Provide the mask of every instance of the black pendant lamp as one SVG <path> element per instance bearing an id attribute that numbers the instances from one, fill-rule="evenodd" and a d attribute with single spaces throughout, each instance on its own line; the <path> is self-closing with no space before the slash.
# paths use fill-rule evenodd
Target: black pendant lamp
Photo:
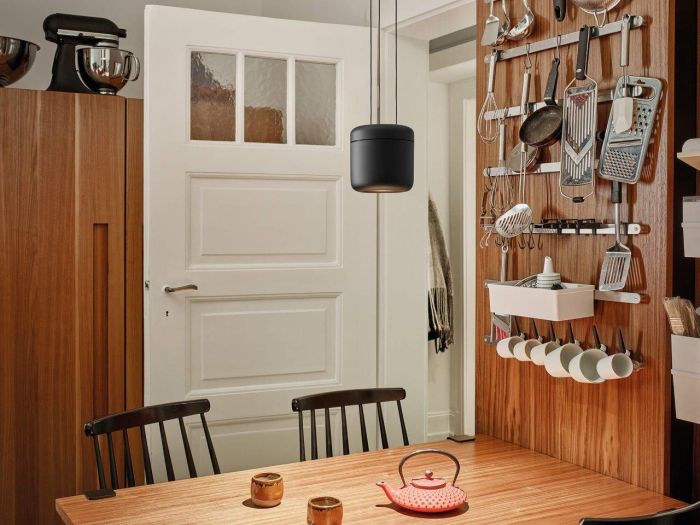
<path id="1" fill-rule="evenodd" d="M 381 124 L 381 0 L 378 0 L 377 42 L 378 54 L 377 75 L 378 95 L 376 123 L 372 123 L 374 109 L 372 101 L 372 57 L 373 53 L 372 38 L 373 25 L 372 20 L 373 0 L 370 1 L 370 124 L 356 127 L 351 131 L 351 184 L 356 191 L 370 193 L 396 193 L 408 191 L 412 188 L 414 180 L 414 132 L 410 127 L 398 124 L 398 0 L 395 0 L 395 104 L 396 118 L 394 124 Z"/>

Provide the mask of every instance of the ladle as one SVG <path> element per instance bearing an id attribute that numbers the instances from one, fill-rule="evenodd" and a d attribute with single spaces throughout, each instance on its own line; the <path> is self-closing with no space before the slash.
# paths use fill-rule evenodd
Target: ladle
<path id="1" fill-rule="evenodd" d="M 534 29 L 535 23 L 535 17 L 529 5 L 529 0 L 522 0 L 525 11 L 523 18 L 508 32 L 508 39 L 516 41 L 524 39 L 531 35 Z"/>

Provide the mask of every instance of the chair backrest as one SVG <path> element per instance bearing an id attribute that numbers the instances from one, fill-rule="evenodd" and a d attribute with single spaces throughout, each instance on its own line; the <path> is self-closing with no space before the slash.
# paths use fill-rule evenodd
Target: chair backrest
<path id="1" fill-rule="evenodd" d="M 622 524 L 645 525 L 695 525 L 700 524 L 700 502 L 678 509 L 665 511 L 652 515 L 627 518 L 585 518 L 580 521 L 580 525 L 613 525 Z"/>
<path id="2" fill-rule="evenodd" d="M 209 400 L 203 399 L 157 405 L 130 410 L 96 419 L 85 424 L 84 429 L 85 434 L 93 439 L 100 489 L 106 488 L 104 469 L 98 436 L 106 435 L 107 439 L 111 485 L 113 489 L 119 488 L 113 433 L 121 431 L 123 438 L 126 486 L 130 487 L 135 485 L 132 456 L 128 436 L 128 429 L 139 427 L 141 445 L 143 453 L 145 475 L 147 484 L 154 484 L 153 473 L 145 429 L 147 425 L 158 423 L 168 481 L 175 481 L 173 465 L 164 425 L 165 421 L 178 419 L 190 477 L 198 477 L 183 419 L 188 416 L 199 415 L 206 440 L 214 473 L 221 474 L 204 413 L 210 410 Z"/>
<path id="3" fill-rule="evenodd" d="M 325 443 L 326 457 L 333 457 L 330 415 L 330 408 L 341 408 L 341 420 L 343 455 L 349 455 L 349 441 L 347 424 L 346 407 L 351 406 L 358 406 L 363 451 L 369 451 L 366 423 L 363 406 L 367 405 L 376 404 L 382 447 L 385 449 L 389 447 L 385 423 L 381 403 L 395 401 L 398 407 L 398 411 L 404 446 L 409 444 L 401 403 L 407 397 L 404 388 L 375 388 L 373 389 L 364 389 L 336 391 L 297 398 L 292 401 L 292 409 L 298 413 L 300 452 L 300 460 L 305 462 L 306 458 L 303 417 L 303 411 L 310 411 L 311 437 L 311 459 L 318 459 L 317 431 L 315 414 L 316 410 L 323 409 L 325 417 Z"/>

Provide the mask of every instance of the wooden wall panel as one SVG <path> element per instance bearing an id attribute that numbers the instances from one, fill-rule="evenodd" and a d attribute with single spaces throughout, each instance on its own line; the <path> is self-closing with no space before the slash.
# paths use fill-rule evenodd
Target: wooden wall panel
<path id="1" fill-rule="evenodd" d="M 125 102 L 122 98 L 6 89 L 0 89 L 0 264 L 0 332 L 2 336 L 0 360 L 0 523 L 55 523 L 54 499 L 97 487 L 91 444 L 82 433 L 82 424 L 93 417 L 124 409 L 124 274 Z"/>
<path id="2" fill-rule="evenodd" d="M 143 101 L 134 99 L 127 100 L 126 159 L 126 313 L 126 409 L 143 407 L 143 298 L 144 294 L 143 257 Z M 135 476 L 137 484 L 144 483 L 143 470 L 139 468 L 143 460 L 140 447 L 134 447 Z M 130 436 L 130 443 L 137 443 L 140 437 L 136 430 Z"/>
<path id="3" fill-rule="evenodd" d="M 622 219 L 650 225 L 651 234 L 630 239 L 635 258 L 634 287 L 651 297 L 648 305 L 596 304 L 595 319 L 605 343 L 612 344 L 615 328 L 624 327 L 627 341 L 647 363 L 647 368 L 626 380 L 598 385 L 582 385 L 567 379 L 554 380 L 539 366 L 498 358 L 494 348 L 483 344 L 481 337 L 489 332 L 488 290 L 478 287 L 477 344 L 477 430 L 658 492 L 669 490 L 670 357 L 668 331 L 661 299 L 671 291 L 672 263 L 670 235 L 672 228 L 673 135 L 669 127 L 675 104 L 673 90 L 668 88 L 673 69 L 675 4 L 648 0 L 630 0 L 610 15 L 617 20 L 625 12 L 646 16 L 647 26 L 631 32 L 630 74 L 640 74 L 662 78 L 667 87 L 651 154 L 650 168 L 641 183 L 625 192 Z M 597 283 L 605 249 L 612 243 L 609 237 L 587 238 L 543 236 L 541 250 L 512 250 L 509 278 L 521 278 L 539 272 L 544 255 L 552 256 L 565 282 Z M 599 180 L 595 198 L 577 206 L 559 196 L 557 174 L 528 176 L 527 199 L 535 213 L 535 219 L 555 217 L 613 219 L 609 182 Z M 591 45 L 589 72 L 603 90 L 612 88 L 619 76 L 620 35 L 594 40 Z M 537 27 L 530 42 L 576 30 L 585 23 L 594 24 L 593 18 L 569 3 L 567 19 L 561 24 L 554 20 L 551 0 L 532 0 L 532 7 L 537 17 Z M 519 104 L 524 59 L 498 63 L 496 96 L 499 106 Z M 499 251 L 493 244 L 487 249 L 478 249 L 478 282 L 499 277 Z M 532 99 L 541 98 L 553 51 L 532 55 L 533 69 Z M 576 57 L 576 45 L 562 48 L 562 78 L 557 96 L 572 78 Z M 478 143 L 477 160 L 478 169 L 497 164 L 497 144 Z M 490 49 L 478 47 L 477 101 L 480 105 L 485 96 L 487 68 L 482 59 Z M 577 337 L 592 345 L 591 319 L 574 323 Z M 509 148 L 514 145 L 520 119 L 508 119 Z M 488 13 L 488 5 L 477 1 L 479 31 Z M 604 129 L 610 105 L 601 104 L 598 129 Z M 558 144 L 545 152 L 544 160 L 559 160 Z M 523 14 L 520 2 L 511 5 L 511 18 L 517 19 Z M 485 181 L 479 180 L 476 195 L 481 195 Z M 558 333 L 563 336 L 565 324 L 557 324 Z"/>

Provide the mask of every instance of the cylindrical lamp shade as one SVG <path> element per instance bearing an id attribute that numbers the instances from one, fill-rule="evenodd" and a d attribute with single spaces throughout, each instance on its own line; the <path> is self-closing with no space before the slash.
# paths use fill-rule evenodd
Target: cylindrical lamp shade
<path id="1" fill-rule="evenodd" d="M 360 192 L 377 193 L 393 193 L 409 191 L 412 187 L 414 180 L 414 132 L 410 127 L 394 124 L 373 124 L 356 127 L 351 133 L 351 182 L 353 189 Z"/>

